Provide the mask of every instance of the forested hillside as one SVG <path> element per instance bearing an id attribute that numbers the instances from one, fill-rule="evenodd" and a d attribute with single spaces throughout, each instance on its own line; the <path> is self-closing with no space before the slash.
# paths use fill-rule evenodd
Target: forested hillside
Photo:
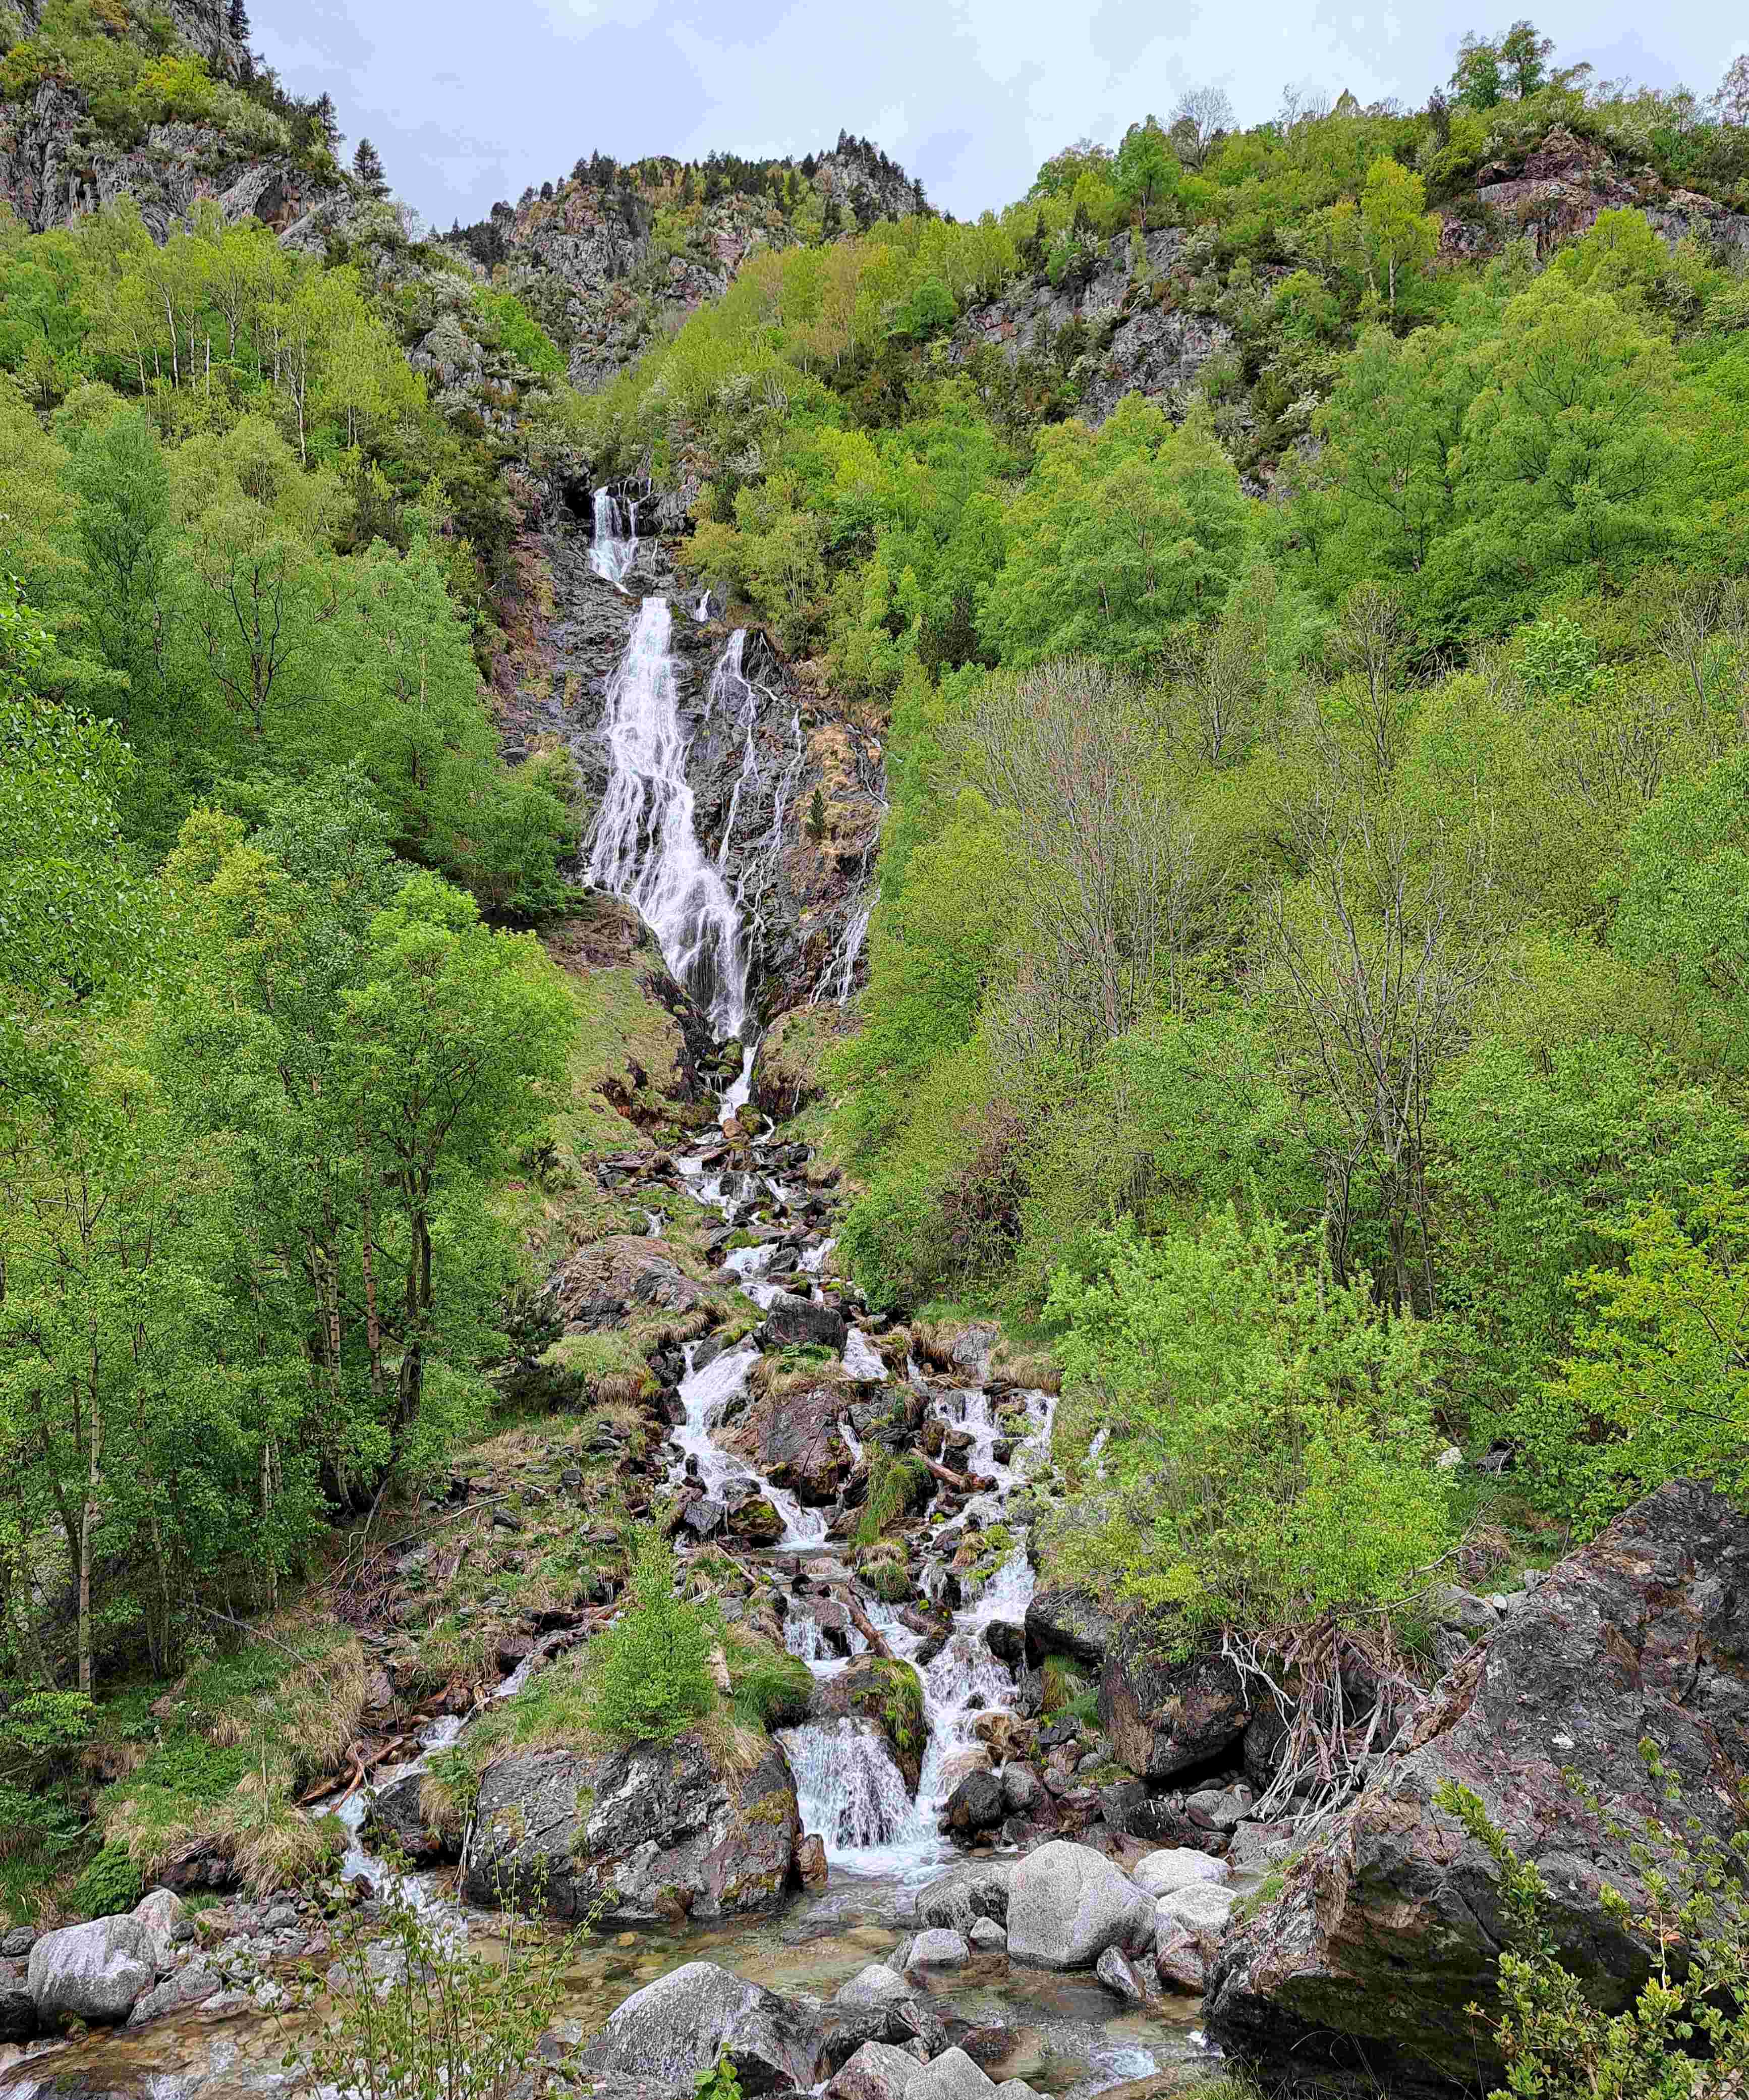
<path id="1" fill-rule="evenodd" d="M 413 1778 L 406 1832 L 492 1902 L 527 1868 L 495 1764 L 696 1730 L 702 1778 L 791 1832 L 753 1897 L 689 1891 L 700 1920 L 768 1906 L 802 1871 L 792 1738 L 823 1726 L 883 1731 L 907 1815 L 946 1708 L 936 1657 L 1016 1669 L 952 1706 L 954 1840 L 1084 1829 L 1153 1839 L 1168 1780 L 1231 1777 L 1251 1710 L 1162 1769 L 1113 1630 L 1143 1627 L 1150 1670 L 1293 1666 L 1302 1714 L 1244 1767 L 1282 1814 L 1333 1810 L 1443 1670 L 1484 1580 L 1513 1592 L 1672 1481 L 1748 1498 L 1749 81 L 1741 59 L 1712 101 L 1594 80 L 1518 23 L 1412 110 L 1298 100 L 1245 130 L 1214 90 L 1047 161 L 1024 199 L 958 223 L 866 141 L 795 161 L 593 159 L 442 240 L 395 205 L 368 141 L 345 168 L 333 106 L 291 99 L 249 51 L 244 12 L 46 0 L 0 18 L 0 1890 L 23 1922 L 120 1912 L 156 1876 L 271 1894 L 350 1842 L 297 1801 L 437 1701 L 464 1714 L 512 1667 L 579 1648 Z M 971 1798 L 1029 1699 L 1096 1777 Z M 629 690 L 671 718 L 617 856 L 600 850 Z M 661 854 L 723 924 L 736 997 L 657 928 Z M 585 1874 L 590 1767 L 563 1901 L 672 1924 L 671 1895 Z M 834 1604 L 798 1635 L 805 1570 L 747 1558 L 835 1540 Z M 1015 1568 L 1025 1619 L 958 1626 Z M 1328 1723 L 1362 1671 L 1364 1742 Z M 706 1432 L 729 1423 L 744 1467 L 729 1484 Z M 1070 1630 L 1024 1611 L 1036 1573 Z M 935 1373 L 963 1414 L 925 1424 Z"/>

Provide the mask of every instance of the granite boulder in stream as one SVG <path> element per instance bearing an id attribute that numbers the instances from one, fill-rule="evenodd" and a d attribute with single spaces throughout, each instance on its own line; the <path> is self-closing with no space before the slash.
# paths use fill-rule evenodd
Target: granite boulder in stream
<path id="1" fill-rule="evenodd" d="M 475 1824 L 463 1865 L 463 1893 L 474 1904 L 536 1903 L 556 1917 L 581 1917 L 602 1903 L 602 1920 L 622 1925 L 721 1919 L 778 1908 L 791 1882 L 800 1831 L 793 1778 L 781 1749 L 768 1744 L 751 1769 L 739 1770 L 694 1732 L 665 1744 L 645 1742 L 597 1755 L 571 1746 L 511 1752 L 487 1767 L 480 1782 Z"/>

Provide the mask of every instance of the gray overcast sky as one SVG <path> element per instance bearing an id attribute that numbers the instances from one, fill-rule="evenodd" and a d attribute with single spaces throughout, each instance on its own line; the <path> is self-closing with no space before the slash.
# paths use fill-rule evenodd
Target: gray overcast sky
<path id="1" fill-rule="evenodd" d="M 836 0 L 254 0 L 253 42 L 297 93 L 332 92 L 349 141 L 372 137 L 397 192 L 441 226 L 482 216 L 495 200 L 562 174 L 594 148 L 625 159 L 650 152 L 799 154 L 834 143 L 840 127 L 869 136 L 923 181 L 933 202 L 963 217 L 1021 196 L 1044 157 L 1082 135 L 1115 143 L 1127 123 L 1152 110 L 1164 114 L 1183 85 L 1209 80 L 1226 86 L 1244 123 L 1272 116 L 1289 81 L 1418 104 L 1446 75 L 1464 30 L 1500 31 L 1527 0 L 1505 0 L 1497 19 L 1462 0 L 1253 0 L 1243 9 L 1215 0 L 901 0 L 854 7 Z M 1740 0 L 1684 0 L 1650 10 L 1637 0 L 1564 0 L 1533 11 L 1563 62 L 1589 58 L 1602 73 L 1711 92 L 1749 36 Z"/>

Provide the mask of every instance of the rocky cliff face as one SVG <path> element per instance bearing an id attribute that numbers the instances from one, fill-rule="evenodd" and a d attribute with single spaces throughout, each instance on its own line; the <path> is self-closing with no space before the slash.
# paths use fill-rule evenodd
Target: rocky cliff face
<path id="1" fill-rule="evenodd" d="M 716 192 L 695 170 L 667 161 L 641 164 L 649 179 L 641 182 L 628 170 L 580 168 L 567 180 L 495 207 L 490 220 L 462 237 L 479 259 L 497 267 L 569 354 L 572 380 L 586 389 L 600 385 L 665 337 L 692 311 L 724 293 L 749 257 L 761 249 L 786 246 L 796 238 L 792 219 L 808 203 L 849 232 L 878 218 L 901 218 L 928 210 L 921 187 L 870 142 L 841 134 L 834 151 L 795 163 L 737 164 L 746 182 L 764 181 L 765 187 Z"/>
<path id="2" fill-rule="evenodd" d="M 1556 126 L 1527 155 L 1481 169 L 1473 197 L 1442 214 L 1441 253 L 1449 258 L 1473 257 L 1496 251 L 1505 239 L 1527 236 L 1540 257 L 1561 242 L 1583 236 L 1605 210 L 1630 209 L 1643 211 L 1652 226 L 1672 243 L 1692 235 L 1738 259 L 1749 259 L 1749 214 L 1734 213 L 1714 200 L 1689 191 L 1668 189 L 1650 167 L 1624 168 L 1596 140 L 1582 140 L 1564 126 Z"/>
<path id="3" fill-rule="evenodd" d="M 286 155 L 262 154 L 211 126 L 183 122 L 153 126 L 142 146 L 126 148 L 104 141 L 90 125 L 86 99 L 77 89 L 46 80 L 27 104 L 0 104 L 0 196 L 32 232 L 66 225 L 126 196 L 135 200 L 148 229 L 160 242 L 204 200 L 212 200 L 229 223 L 252 214 L 279 232 L 346 193 L 321 183 Z"/>
<path id="4" fill-rule="evenodd" d="M 1520 1854 L 1541 1870 L 1560 1955 L 1601 2012 L 1620 2010 L 1648 1979 L 1653 1951 L 1604 1904 L 1603 1887 L 1644 1893 L 1636 1841 L 1645 1833 L 1652 1862 L 1668 1864 L 1659 1824 L 1676 1812 L 1727 1843 L 1749 1817 L 1749 1521 L 1707 1488 L 1677 1480 L 1651 1495 L 1549 1574 L 1513 1617 L 1455 1667 L 1416 1729 L 1412 1744 L 1287 1873 L 1285 1886 L 1225 1942 L 1209 1980 L 1209 2029 L 1227 2050 L 1288 2075 L 1323 2077 L 1343 2091 L 1431 2094 L 1485 2089 L 1500 2077 L 1490 2027 L 1468 2010 L 1493 2006 L 1496 1961 L 1506 1935 L 1498 1870 L 1488 1853 L 1435 1798 L 1447 1780 L 1473 1790 Z M 1665 1802 L 1641 1751 L 1654 1742 L 1682 1792 L 1679 1812 Z"/>
<path id="5" fill-rule="evenodd" d="M 955 335 L 953 355 L 961 363 L 981 347 L 995 347 L 1011 365 L 1024 356 L 1049 356 L 1070 328 L 1079 325 L 1086 340 L 1069 375 L 1077 390 L 1077 415 L 1095 428 L 1106 419 L 1126 393 L 1136 392 L 1174 403 L 1189 389 L 1204 363 L 1232 342 L 1231 330 L 1212 315 L 1188 310 L 1182 302 L 1174 272 L 1187 243 L 1183 229 L 1167 227 L 1146 236 L 1139 270 L 1133 265 L 1129 235 L 1118 235 L 1105 244 L 1091 279 L 1077 292 L 1038 279 L 1017 280 L 1000 298 L 967 311 Z"/>

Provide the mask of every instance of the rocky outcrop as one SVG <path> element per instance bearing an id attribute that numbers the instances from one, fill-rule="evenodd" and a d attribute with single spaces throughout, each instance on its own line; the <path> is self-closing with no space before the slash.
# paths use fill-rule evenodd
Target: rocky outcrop
<path id="1" fill-rule="evenodd" d="M 1638 209 L 1670 244 L 1695 235 L 1729 257 L 1749 257 L 1749 217 L 1694 192 L 1667 189 L 1650 167 L 1623 169 L 1598 140 L 1579 137 L 1563 125 L 1554 126 L 1530 152 L 1496 161 L 1478 170 L 1473 196 L 1443 216 L 1440 251 L 1449 257 L 1476 257 L 1496 250 L 1505 237 L 1527 237 L 1538 255 L 1546 254 L 1556 244 L 1583 236 L 1606 210 Z"/>
<path id="2" fill-rule="evenodd" d="M 809 1701 L 808 1720 L 819 1723 L 848 1718 L 870 1723 L 883 1738 L 910 1792 L 915 1795 L 927 1738 L 920 1680 L 909 1664 L 866 1655 L 857 1657 L 847 1669 L 816 1681 Z"/>
<path id="3" fill-rule="evenodd" d="M 1074 367 L 1078 417 L 1094 428 L 1104 421 L 1127 392 L 1170 399 L 1187 391 L 1206 360 L 1232 343 L 1231 332 L 1221 320 L 1183 307 L 1172 277 L 1187 238 L 1180 228 L 1165 228 L 1146 236 L 1140 272 L 1133 268 L 1130 236 L 1120 234 L 1104 245 L 1090 280 L 1077 289 L 1037 279 L 1016 280 L 993 300 L 968 310 L 954 335 L 953 355 L 960 362 L 980 347 L 998 348 L 1009 364 L 1059 349 L 1065 330 L 1077 325 L 1088 338 Z"/>
<path id="4" fill-rule="evenodd" d="M 638 1312 L 654 1311 L 673 1315 L 682 1323 L 710 1301 L 710 1291 L 684 1273 L 659 1240 L 619 1235 L 576 1251 L 556 1268 L 541 1290 L 541 1306 L 561 1320 L 567 1334 L 623 1326 Z"/>
<path id="5" fill-rule="evenodd" d="M 1288 1874 L 1284 1890 L 1226 1939 L 1210 1979 L 1208 2025 L 1224 2048 L 1258 2062 L 1354 2076 L 1355 2089 L 1433 2094 L 1491 2080 L 1489 2028 L 1467 2010 L 1494 2005 L 1496 1965 L 1506 1929 L 1494 1860 L 1434 1798 L 1448 1780 L 1473 1790 L 1518 1851 L 1541 1869 L 1560 1954 L 1600 2011 L 1626 2005 L 1650 1974 L 1649 1950 L 1604 1904 L 1604 1886 L 1641 1887 L 1629 1840 L 1648 1833 L 1654 1860 L 1668 1851 L 1653 1827 L 1667 1809 L 1649 1775 L 1640 1746 L 1650 1738 L 1682 1790 L 1683 1813 L 1727 1841 L 1744 1820 L 1740 1790 L 1749 1776 L 1749 1521 L 1706 1488 L 1677 1481 L 1646 1498 L 1548 1576 L 1500 1629 L 1466 1655 L 1441 1687 L 1408 1748 Z M 1607 1807 L 1608 1824 L 1593 1814 L 1566 1775 Z"/>
<path id="6" fill-rule="evenodd" d="M 1018 1864 L 1009 1881 L 1007 1923 L 1009 1953 L 1016 1962 L 1056 1970 L 1090 1968 L 1109 1946 L 1132 1952 L 1152 1951 L 1156 1936 L 1155 1901 L 1102 1855 L 1083 1845 L 1052 1840 L 1030 1854 Z"/>
<path id="7" fill-rule="evenodd" d="M 489 1765 L 481 1780 L 474 1829 L 463 1864 L 463 1887 L 469 1900 L 488 1906 L 513 1899 L 561 1917 L 584 1917 L 601 1903 L 604 1918 L 626 1925 L 715 1920 L 776 1908 L 790 1884 L 800 1833 L 793 1779 L 781 1749 L 767 1745 L 749 1770 L 713 1753 L 698 1733 L 685 1733 L 669 1744 L 642 1743 L 595 1757 L 569 1747 L 514 1752 Z"/>
<path id="8" fill-rule="evenodd" d="M 182 122 L 152 126 L 139 147 L 123 148 L 95 132 L 82 94 L 56 80 L 46 80 L 24 104 L 0 104 L 0 196 L 31 232 L 67 225 L 126 196 L 136 202 L 148 232 L 161 242 L 174 226 L 189 221 L 197 203 L 210 200 L 228 223 L 252 216 L 280 232 L 337 194 L 285 154 L 240 141 L 208 126 Z"/>
<path id="9" fill-rule="evenodd" d="M 1050 1653 L 1063 1654 L 1084 1664 L 1102 1664 L 1115 1624 L 1114 1617 L 1100 1606 L 1090 1590 L 1071 1586 L 1051 1585 L 1036 1590 L 1026 1606 L 1024 1626 L 1028 1657 L 1035 1664 Z"/>

